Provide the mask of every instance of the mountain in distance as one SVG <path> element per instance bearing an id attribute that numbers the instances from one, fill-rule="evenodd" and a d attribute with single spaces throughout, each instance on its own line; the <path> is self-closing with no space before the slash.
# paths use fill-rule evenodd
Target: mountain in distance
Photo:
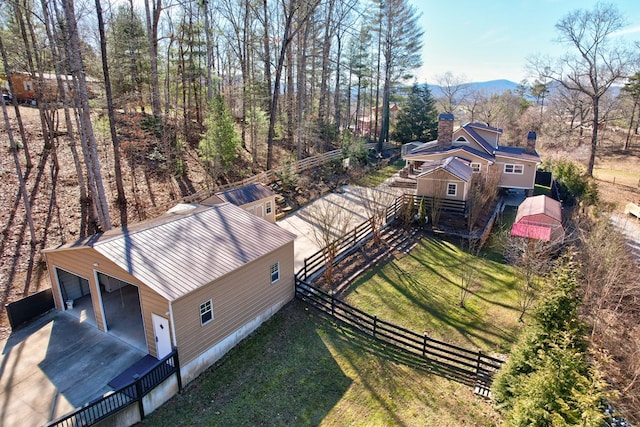
<path id="1" fill-rule="evenodd" d="M 480 82 L 465 83 L 467 90 L 483 92 L 490 95 L 503 93 L 509 90 L 514 91 L 519 84 L 505 79 L 498 79 L 500 80 L 495 80 Z M 443 92 L 440 85 L 428 85 L 432 95 L 436 98 L 443 96 Z"/>

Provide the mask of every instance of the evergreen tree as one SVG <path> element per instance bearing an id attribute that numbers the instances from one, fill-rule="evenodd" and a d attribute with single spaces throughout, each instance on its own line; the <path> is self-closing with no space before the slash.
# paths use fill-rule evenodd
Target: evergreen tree
<path id="1" fill-rule="evenodd" d="M 435 105 L 436 102 L 426 84 L 413 84 L 406 104 L 403 108 L 397 119 L 395 136 L 397 140 L 404 143 L 414 141 L 420 141 L 425 142 L 433 140 L 437 137 L 437 111 Z"/>
<path id="2" fill-rule="evenodd" d="M 207 129 L 203 135 L 199 143 L 199 154 L 214 185 L 221 173 L 227 172 L 232 165 L 233 160 L 238 156 L 238 149 L 240 145 L 240 136 L 234 125 L 234 120 L 221 95 L 215 95 L 209 108 L 209 112 L 206 122 Z"/>

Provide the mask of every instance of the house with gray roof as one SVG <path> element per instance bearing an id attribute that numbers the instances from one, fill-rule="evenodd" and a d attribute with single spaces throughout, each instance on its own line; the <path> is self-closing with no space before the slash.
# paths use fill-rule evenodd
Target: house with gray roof
<path id="1" fill-rule="evenodd" d="M 410 149 L 405 150 L 402 157 L 407 163 L 405 175 L 417 180 L 425 170 L 431 170 L 447 159 L 459 159 L 455 162 L 449 161 L 450 166 L 456 164 L 456 169 L 465 169 L 467 174 L 500 173 L 500 178 L 498 186 L 505 189 L 518 189 L 530 192 L 534 189 L 537 166 L 542 162 L 536 150 L 536 132 L 529 132 L 524 146 L 506 146 L 498 144 L 503 130 L 480 123 L 466 123 L 454 131 L 452 114 L 440 114 L 439 119 L 437 140 L 421 144 L 413 144 Z M 434 189 L 428 189 L 426 183 L 417 184 L 417 195 L 428 195 L 434 193 Z M 446 193 L 446 198 L 459 199 L 462 193 L 451 191 Z M 457 183 L 451 180 L 451 189 Z M 464 193 L 463 201 L 468 193 Z M 432 185 L 437 181 L 431 180 Z"/>
<path id="2" fill-rule="evenodd" d="M 112 230 L 44 251 L 56 307 L 94 326 L 105 333 L 114 335 L 159 359 L 177 347 L 181 363 L 181 372 L 185 382 L 193 379 L 294 297 L 294 263 L 293 234 L 231 203 L 225 202 L 209 207 L 198 205 L 180 205 L 159 217 L 124 228 Z"/>

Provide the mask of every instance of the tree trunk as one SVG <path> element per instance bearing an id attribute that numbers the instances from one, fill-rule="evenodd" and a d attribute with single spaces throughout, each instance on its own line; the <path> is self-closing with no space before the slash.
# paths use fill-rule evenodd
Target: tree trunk
<path id="1" fill-rule="evenodd" d="M 31 210 L 31 206 L 27 190 L 18 155 L 18 149 L 14 139 L 9 118 L 4 100 L 0 100 L 6 130 L 10 145 L 10 149 L 13 155 L 14 162 L 16 169 L 16 174 L 18 179 L 20 191 L 23 199 L 25 210 L 27 224 L 29 228 L 32 248 L 36 246 L 37 238 Z M 6 54 L 1 36 L 0 37 L 0 52 L 5 69 L 9 69 Z"/>
<path id="2" fill-rule="evenodd" d="M 158 55 L 158 27 L 162 6 L 162 0 L 146 0 L 144 3 L 145 7 L 150 60 L 151 74 L 152 104 L 152 111 L 154 116 L 160 117 L 161 113 L 160 97 L 159 92 L 159 86 L 158 65 L 157 61 Z M 152 1 L 153 10 L 150 10 L 149 1 Z"/>
<path id="3" fill-rule="evenodd" d="M 593 115 L 592 126 L 592 131 L 590 149 L 590 154 L 586 173 L 589 177 L 593 177 L 593 172 L 595 164 L 595 158 L 596 154 L 598 137 L 599 115 L 599 98 L 601 98 L 597 95 L 592 98 Z"/>
<path id="4" fill-rule="evenodd" d="M 638 99 L 634 99 L 634 102 L 631 114 L 630 122 L 627 133 L 625 141 L 623 148 L 623 152 L 629 150 L 631 138 L 635 115 L 636 110 L 638 106 Z"/>
<path id="5" fill-rule="evenodd" d="M 101 4 L 100 0 L 95 0 L 98 23 L 103 72 L 104 77 L 110 132 L 112 141 L 114 160 L 114 169 L 117 193 L 117 205 L 120 211 L 120 218 L 122 227 L 127 225 L 127 201 L 123 185 L 121 165 L 120 144 L 115 125 L 115 113 L 113 104 L 110 77 L 107 58 L 106 39 L 105 35 Z"/>
<path id="6" fill-rule="evenodd" d="M 67 26 L 69 45 L 69 50 L 71 70 L 76 87 L 75 94 L 83 139 L 85 140 L 88 152 L 87 153 L 89 161 L 88 168 L 92 177 L 92 192 L 96 209 L 102 230 L 108 230 L 112 228 L 108 206 L 102 180 L 96 144 L 91 121 L 88 94 L 82 60 L 80 52 L 80 46 L 74 9 L 73 0 L 63 0 L 63 7 Z"/>

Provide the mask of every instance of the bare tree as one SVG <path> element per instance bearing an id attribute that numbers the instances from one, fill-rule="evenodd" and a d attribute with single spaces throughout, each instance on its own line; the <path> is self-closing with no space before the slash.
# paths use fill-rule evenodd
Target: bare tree
<path id="1" fill-rule="evenodd" d="M 158 65 L 158 35 L 160 16 L 163 9 L 162 0 L 144 0 L 146 18 L 147 32 L 151 73 L 152 103 L 152 111 L 154 116 L 160 117 L 161 112 Z"/>
<path id="2" fill-rule="evenodd" d="M 389 188 L 358 187 L 357 192 L 358 196 L 368 218 L 371 228 L 373 241 L 377 245 L 381 243 L 381 233 L 385 224 L 387 209 L 393 202 L 397 198 L 395 194 L 391 192 Z"/>
<path id="3" fill-rule="evenodd" d="M 598 139 L 598 133 L 601 123 L 600 100 L 613 84 L 620 82 L 630 74 L 631 67 L 636 64 L 637 52 L 613 42 L 613 35 L 626 25 L 624 17 L 614 4 L 597 3 L 593 10 L 579 9 L 568 14 L 555 25 L 559 35 L 558 41 L 574 50 L 557 59 L 554 65 L 549 58 L 536 57 L 529 60 L 530 65 L 539 78 L 554 81 L 569 91 L 581 93 L 589 98 L 591 106 L 591 131 L 590 154 L 586 172 L 589 176 L 593 175 Z"/>
<path id="4" fill-rule="evenodd" d="M 483 212 L 495 203 L 498 195 L 498 187 L 501 177 L 501 172 L 496 167 L 473 174 L 469 183 L 470 188 L 467 200 L 467 210 L 468 216 L 467 221 L 468 229 L 472 231 L 476 223 L 480 218 Z"/>
<path id="5" fill-rule="evenodd" d="M 435 82 L 440 88 L 442 95 L 438 97 L 438 103 L 443 113 L 455 114 L 459 106 L 464 103 L 469 94 L 468 89 L 468 85 L 466 77 L 462 75 L 454 75 L 452 72 L 448 71 L 443 74 L 436 76 Z"/>
<path id="6" fill-rule="evenodd" d="M 326 197 L 317 201 L 306 210 L 308 216 L 313 225 L 312 230 L 312 235 L 313 239 L 323 252 L 324 258 L 324 278 L 330 285 L 333 281 L 334 275 L 334 263 L 338 254 L 339 249 L 337 240 L 346 234 L 350 227 L 352 222 L 353 214 L 351 210 L 346 209 L 340 204 L 330 200 Z"/>
<path id="7" fill-rule="evenodd" d="M 114 158 L 114 170 L 117 193 L 117 205 L 120 211 L 120 222 L 122 226 L 127 225 L 127 202 L 123 184 L 121 163 L 120 144 L 116 129 L 115 117 L 115 113 L 111 88 L 111 83 L 107 55 L 107 42 L 104 29 L 104 22 L 102 14 L 102 8 L 100 0 L 95 0 L 97 18 L 100 41 L 100 45 L 104 79 L 105 79 L 105 90 L 107 103 L 109 126 L 112 142 Z"/>
<path id="8" fill-rule="evenodd" d="M 519 322 L 522 322 L 526 313 L 534 304 L 545 278 L 545 274 L 550 271 L 551 263 L 551 255 L 553 248 L 557 248 L 558 242 L 546 242 L 539 240 L 521 237 L 511 237 L 507 245 L 505 252 L 506 257 L 509 262 L 517 267 L 521 277 L 516 282 L 515 288 L 517 295 L 517 301 L 520 313 Z"/>

